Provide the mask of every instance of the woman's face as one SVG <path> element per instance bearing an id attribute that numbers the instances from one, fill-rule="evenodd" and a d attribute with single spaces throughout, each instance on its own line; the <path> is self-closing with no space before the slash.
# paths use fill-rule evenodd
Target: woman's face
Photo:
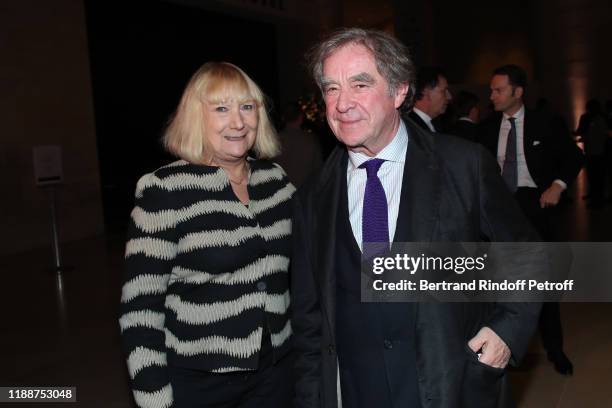
<path id="1" fill-rule="evenodd" d="M 220 103 L 204 101 L 203 105 L 204 111 L 205 134 L 208 140 L 208 144 L 211 150 L 213 164 L 223 165 L 238 162 L 245 159 L 249 150 L 254 146 L 257 133 L 258 121 L 258 111 L 256 102 L 252 100 L 240 102 L 233 100 L 218 102 Z"/>

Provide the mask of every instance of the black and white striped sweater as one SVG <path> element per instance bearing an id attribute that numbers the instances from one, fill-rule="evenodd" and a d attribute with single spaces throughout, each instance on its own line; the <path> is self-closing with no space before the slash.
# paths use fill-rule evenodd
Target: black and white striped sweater
<path id="1" fill-rule="evenodd" d="M 269 327 L 275 360 L 283 356 L 290 348 L 291 325 L 288 314 L 289 302 L 288 283 L 291 225 L 291 198 L 295 190 L 279 167 L 265 160 L 250 160 L 251 172 L 248 184 L 250 201 L 248 208 L 237 199 L 223 170 L 217 167 L 195 165 L 180 160 L 142 177 L 137 184 L 135 208 L 132 212 L 125 255 L 126 274 L 122 292 L 120 326 L 136 403 L 142 407 L 168 407 L 172 405 L 172 390 L 167 371 L 167 365 L 195 368 L 213 372 L 225 372 L 256 369 L 264 323 Z"/>

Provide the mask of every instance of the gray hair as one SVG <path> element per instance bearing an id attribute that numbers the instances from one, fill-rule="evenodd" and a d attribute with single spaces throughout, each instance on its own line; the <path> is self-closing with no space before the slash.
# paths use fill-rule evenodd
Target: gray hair
<path id="1" fill-rule="evenodd" d="M 402 107 L 410 107 L 414 96 L 416 78 L 414 65 L 410 57 L 407 47 L 395 38 L 381 31 L 357 28 L 344 28 L 334 32 L 311 49 L 308 56 L 310 70 L 317 85 L 323 92 L 323 63 L 330 55 L 347 45 L 354 44 L 362 45 L 371 52 L 374 57 L 378 72 L 389 83 L 389 96 L 395 96 L 401 84 L 409 84 L 408 93 Z"/>

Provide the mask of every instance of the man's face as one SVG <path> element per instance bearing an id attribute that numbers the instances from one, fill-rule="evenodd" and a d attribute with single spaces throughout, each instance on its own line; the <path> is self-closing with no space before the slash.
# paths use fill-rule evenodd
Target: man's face
<path id="1" fill-rule="evenodd" d="M 509 77 L 506 75 L 494 75 L 491 80 L 490 88 L 491 92 L 490 99 L 494 106 L 495 111 L 504 112 L 511 115 L 519 109 L 522 103 L 523 87 L 517 87 L 513 88 L 509 81 Z"/>
<path id="2" fill-rule="evenodd" d="M 433 119 L 444 113 L 446 111 L 448 104 L 452 98 L 452 97 L 448 88 L 448 83 L 445 77 L 439 75 L 437 85 L 433 88 L 426 88 L 424 91 L 424 97 L 428 98 L 430 102 L 429 116 Z"/>
<path id="3" fill-rule="evenodd" d="M 373 55 L 364 46 L 356 44 L 349 44 L 336 51 L 324 60 L 323 67 L 323 81 L 322 85 L 328 124 L 338 139 L 351 150 L 373 156 L 385 147 L 393 138 L 399 125 L 399 114 L 398 109 L 404 101 L 409 85 L 401 85 L 394 96 L 389 96 L 388 83 L 378 72 Z"/>

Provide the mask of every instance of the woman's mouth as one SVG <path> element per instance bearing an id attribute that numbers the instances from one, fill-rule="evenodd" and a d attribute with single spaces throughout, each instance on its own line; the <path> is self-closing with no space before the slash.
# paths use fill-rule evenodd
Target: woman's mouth
<path id="1" fill-rule="evenodd" d="M 239 141 L 243 140 L 246 136 L 246 135 L 228 135 L 224 136 L 224 138 L 229 141 Z"/>

